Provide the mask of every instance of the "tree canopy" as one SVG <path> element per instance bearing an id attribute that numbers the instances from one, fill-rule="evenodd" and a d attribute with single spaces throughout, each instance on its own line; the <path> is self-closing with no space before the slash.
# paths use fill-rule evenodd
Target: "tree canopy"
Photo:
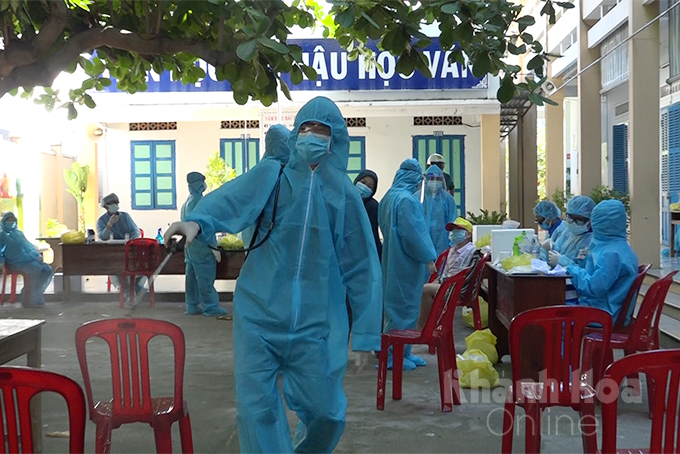
<path id="1" fill-rule="evenodd" d="M 432 41 L 420 31 L 423 24 L 439 24 L 441 50 L 451 50 L 450 61 L 471 65 L 473 74 L 478 77 L 488 74 L 503 77 L 496 97 L 507 102 L 521 91 L 528 92 L 532 101 L 538 104 L 548 102 L 539 92 L 549 55 L 526 29 L 536 22 L 532 16 L 521 16 L 522 6 L 507 0 L 326 0 L 240 0 L 0 0 L 0 97 L 9 93 L 29 98 L 51 110 L 56 106 L 66 108 L 70 119 L 76 117 L 78 105 L 96 106 L 88 90 L 105 88 L 115 78 L 119 90 L 131 93 L 146 91 L 146 73 L 152 69 L 158 73 L 170 71 L 172 79 L 194 84 L 206 74 L 196 63 L 201 59 L 214 66 L 218 80 L 230 82 L 236 103 L 245 104 L 250 98 L 269 105 L 277 99 L 278 89 L 290 98 L 289 89 L 279 74 L 288 73 L 293 84 L 301 83 L 304 75 L 311 79 L 316 78 L 315 70 L 303 63 L 301 47 L 286 42 L 293 28 L 323 27 L 324 36 L 334 38 L 349 51 L 349 60 L 373 55 L 366 45 L 370 40 L 397 57 L 396 71 L 407 76 L 415 70 L 429 76 L 428 60 L 421 50 Z M 79 66 L 86 73 L 79 88 L 69 90 L 68 97 L 51 88 L 56 77 L 63 71 L 74 73 Z M 520 78 L 521 67 L 507 63 L 506 56 L 531 54 L 526 68 L 537 74 L 534 80 Z M 543 0 L 542 14 L 555 21 L 556 7 L 572 8 L 568 1 Z M 42 93 L 34 93 L 35 87 L 42 87 Z"/>

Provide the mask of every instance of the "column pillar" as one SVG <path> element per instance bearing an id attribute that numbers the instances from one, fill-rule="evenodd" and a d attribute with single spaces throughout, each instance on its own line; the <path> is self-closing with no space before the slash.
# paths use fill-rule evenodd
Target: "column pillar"
<path id="1" fill-rule="evenodd" d="M 501 164 L 499 151 L 500 133 L 500 114 L 489 114 L 487 115 L 481 115 L 481 146 L 482 194 L 482 208 L 491 211 L 501 211 L 501 205 L 505 198 L 501 198 L 505 191 L 505 177 L 501 170 Z"/>
<path id="2" fill-rule="evenodd" d="M 660 146 L 659 141 L 659 117 L 660 113 L 658 84 L 659 78 L 659 26 L 657 21 L 629 41 L 629 149 L 629 182 L 631 213 L 630 243 L 637 254 L 640 263 L 648 262 L 658 268 L 660 260 L 660 196 L 659 163 Z M 642 1 L 630 1 L 628 33 L 632 34 L 653 19 L 659 12 L 659 3 L 655 2 L 645 6 Z"/>
<path id="3" fill-rule="evenodd" d="M 563 100 L 564 98 L 563 89 L 551 96 L 552 100 L 558 103 L 557 107 L 546 104 L 545 109 L 545 135 L 546 141 L 545 145 L 546 159 L 546 194 L 549 199 L 557 189 L 564 190 L 565 177 L 564 162 L 564 105 Z M 562 83 L 562 79 L 551 79 L 559 87 Z"/>
<path id="4" fill-rule="evenodd" d="M 537 199 L 537 165 L 536 138 L 537 132 L 536 123 L 537 115 L 536 106 L 532 106 L 523 117 L 519 119 L 517 124 L 508 137 L 509 143 L 509 166 L 510 218 L 520 221 L 522 227 L 532 227 L 534 223 L 533 209 Z"/>
<path id="5" fill-rule="evenodd" d="M 578 76 L 579 124 L 578 149 L 580 155 L 578 161 L 579 187 L 573 189 L 576 194 L 588 194 L 595 187 L 601 184 L 601 101 L 600 91 L 601 85 L 600 66 L 597 64 Z M 599 48 L 588 49 L 588 27 L 582 19 L 582 14 L 579 10 L 578 44 L 579 50 L 577 66 L 579 72 L 589 64 L 599 58 Z M 634 0 L 630 3 L 634 3 L 638 0 Z"/>

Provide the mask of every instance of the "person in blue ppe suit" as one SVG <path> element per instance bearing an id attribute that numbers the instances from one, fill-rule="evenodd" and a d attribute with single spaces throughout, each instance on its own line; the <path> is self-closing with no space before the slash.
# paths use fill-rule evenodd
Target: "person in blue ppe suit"
<path id="1" fill-rule="evenodd" d="M 242 452 L 332 452 L 344 431 L 347 402 L 342 385 L 348 358 L 349 321 L 345 301 L 347 296 L 352 308 L 353 325 L 351 341 L 353 351 L 368 352 L 380 350 L 381 298 L 380 267 L 369 224 L 360 196 L 346 175 L 349 152 L 349 137 L 343 115 L 329 98 L 315 97 L 300 109 L 289 139 L 290 161 L 279 178 L 281 166 L 278 160 L 266 157 L 250 171 L 205 196 L 185 222 L 173 224 L 166 232 L 166 242 L 172 235 L 183 234 L 189 244 L 194 237 L 211 238 L 216 231 L 237 232 L 254 223 L 263 214 L 257 237 L 265 236 L 272 220 L 274 224 L 267 242 L 251 252 L 241 270 L 234 295 L 234 344 L 235 386 L 240 447 Z M 286 402 L 300 419 L 292 441 L 284 407 L 277 385 L 279 376 Z M 361 361 L 368 361 L 372 354 L 360 354 Z"/>
<path id="2" fill-rule="evenodd" d="M 565 223 L 567 227 L 567 231 L 561 235 L 555 244 L 552 250 L 548 252 L 548 262 L 553 267 L 558 264 L 564 267 L 573 264 L 581 266 L 585 264 L 585 258 L 588 252 L 592 237 L 592 231 L 590 222 L 592 211 L 595 206 L 594 202 L 590 197 L 580 195 L 574 197 L 567 203 Z"/>
<path id="3" fill-rule="evenodd" d="M 586 258 L 585 269 L 575 265 L 569 265 L 566 270 L 572 277 L 572 282 L 578 294 L 578 304 L 602 309 L 610 313 L 614 321 L 618 316 L 627 294 L 638 273 L 638 258 L 628 243 L 626 237 L 627 218 L 625 208 L 619 200 L 605 200 L 596 205 L 592 212 L 591 222 L 593 234 L 589 252 Z M 628 322 L 635 306 L 631 304 Z"/>
<path id="4" fill-rule="evenodd" d="M 119 198 L 115 193 L 111 193 L 101 199 L 100 206 L 107 211 L 99 217 L 96 224 L 97 234 L 102 241 L 107 241 L 111 239 L 118 240 L 130 239 L 141 238 L 140 230 L 128 213 L 119 211 Z M 141 295 L 144 289 L 143 284 L 145 278 L 143 276 L 135 277 L 136 288 L 134 294 Z M 120 288 L 121 280 L 121 276 L 117 275 L 109 276 L 112 284 L 117 288 Z M 126 285 L 126 295 L 128 294 L 130 286 Z"/>
<path id="5" fill-rule="evenodd" d="M 566 224 L 563 223 L 561 219 L 561 211 L 554 202 L 546 200 L 542 200 L 534 207 L 535 221 L 538 224 L 540 228 L 548 232 L 547 240 L 548 238 L 551 242 L 554 245 L 562 234 L 567 230 Z"/>
<path id="6" fill-rule="evenodd" d="M 288 142 L 290 130 L 283 125 L 277 124 L 270 127 L 265 136 L 265 152 L 262 159 L 269 157 L 279 161 L 283 168 L 288 163 L 290 156 L 290 150 L 288 147 Z M 241 233 L 244 245 L 248 247 L 253 244 L 253 237 L 256 226 L 254 225 L 244 229 Z"/>
<path id="7" fill-rule="evenodd" d="M 192 315 L 202 314 L 206 316 L 215 316 L 224 319 L 230 319 L 227 310 L 219 306 L 219 296 L 214 287 L 217 263 L 220 259 L 219 252 L 212 250 L 200 240 L 194 242 L 185 249 L 185 315 Z M 198 172 L 191 172 L 186 176 L 190 195 L 181 208 L 181 220 L 183 220 L 192 212 L 203 197 L 203 193 L 207 188 L 204 175 Z M 214 238 L 211 246 L 216 246 Z"/>
<path id="8" fill-rule="evenodd" d="M 437 165 L 433 165 L 427 168 L 425 179 L 424 194 L 419 191 L 414 195 L 418 200 L 422 200 L 425 219 L 433 244 L 434 244 L 437 255 L 441 254 L 449 248 L 450 244 L 449 237 L 449 233 L 445 228 L 447 224 L 453 222 L 458 216 L 458 209 L 454 198 L 446 190 L 444 175 L 441 169 Z"/>
<path id="9" fill-rule="evenodd" d="M 378 208 L 379 204 L 374 197 L 377 190 L 378 178 L 376 173 L 370 170 L 365 169 L 355 178 L 354 183 L 363 201 L 369 220 L 379 259 L 382 257 L 382 244 L 379 233 L 378 216 Z"/>
<path id="10" fill-rule="evenodd" d="M 43 262 L 42 256 L 17 227 L 17 219 L 13 212 L 7 212 L 2 217 L 0 235 L 0 253 L 6 265 L 14 271 L 25 273 L 29 281 L 29 300 L 26 300 L 25 288 L 21 293 L 24 306 L 34 307 L 45 305 L 44 292 L 51 281 L 53 274 L 52 268 Z"/>
<path id="11" fill-rule="evenodd" d="M 385 321 L 384 332 L 394 329 L 412 329 L 416 327 L 419 315 L 422 289 L 427 279 L 427 268 L 431 273 L 435 271 L 434 262 L 437 256 L 423 213 L 422 206 L 414 194 L 419 189 L 423 179 L 421 166 L 416 159 L 408 159 L 401 164 L 391 187 L 380 202 L 379 209 L 379 224 L 384 237 L 382 262 Z M 410 346 L 406 346 L 404 353 L 404 370 L 412 370 L 427 363 L 421 358 L 411 354 Z M 392 367 L 392 355 L 389 355 L 388 368 Z"/>

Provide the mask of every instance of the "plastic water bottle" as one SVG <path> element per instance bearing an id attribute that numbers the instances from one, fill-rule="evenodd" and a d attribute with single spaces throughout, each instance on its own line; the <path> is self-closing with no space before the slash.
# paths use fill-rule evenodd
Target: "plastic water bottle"
<path id="1" fill-rule="evenodd" d="M 540 259 L 540 249 L 541 247 L 537 236 L 533 236 L 532 239 L 531 252 L 534 258 L 536 259 Z"/>
<path id="2" fill-rule="evenodd" d="M 159 228 L 155 239 L 162 245 L 163 243 L 163 239 L 162 230 L 163 229 Z"/>

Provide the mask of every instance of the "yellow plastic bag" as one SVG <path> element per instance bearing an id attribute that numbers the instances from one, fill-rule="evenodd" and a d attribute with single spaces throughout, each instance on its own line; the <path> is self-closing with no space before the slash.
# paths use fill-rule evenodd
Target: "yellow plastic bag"
<path id="1" fill-rule="evenodd" d="M 491 234 L 487 234 L 479 238 L 474 244 L 477 248 L 481 248 L 485 246 L 490 246 L 491 240 Z"/>
<path id="2" fill-rule="evenodd" d="M 680 211 L 680 202 L 676 203 L 671 203 L 670 206 L 670 210 L 673 211 Z"/>
<path id="3" fill-rule="evenodd" d="M 85 234 L 81 231 L 70 230 L 62 235 L 61 238 L 62 243 L 67 244 L 80 244 L 85 243 L 85 238 L 86 240 Z"/>
<path id="4" fill-rule="evenodd" d="M 517 256 L 511 256 L 504 259 L 500 262 L 502 267 L 507 271 L 519 266 L 531 266 L 531 259 L 534 257 L 530 254 L 525 254 L 527 253 Z"/>
<path id="5" fill-rule="evenodd" d="M 475 349 L 482 351 L 492 364 L 496 363 L 498 360 L 498 354 L 495 346 L 497 342 L 496 336 L 487 328 L 487 329 L 475 331 L 465 338 L 467 351 Z"/>
<path id="6" fill-rule="evenodd" d="M 480 316 L 483 328 L 488 327 L 488 303 L 482 298 L 478 296 L 478 301 L 480 312 Z M 472 308 L 466 307 L 462 307 L 462 315 L 463 319 L 467 326 L 471 328 L 475 328 L 474 323 L 474 313 Z"/>
<path id="7" fill-rule="evenodd" d="M 462 388 L 489 388 L 498 386 L 499 382 L 499 374 L 494 368 L 492 364 L 482 351 L 475 349 L 465 351 L 462 355 L 457 355 L 457 366 L 460 372 L 459 383 Z"/>

